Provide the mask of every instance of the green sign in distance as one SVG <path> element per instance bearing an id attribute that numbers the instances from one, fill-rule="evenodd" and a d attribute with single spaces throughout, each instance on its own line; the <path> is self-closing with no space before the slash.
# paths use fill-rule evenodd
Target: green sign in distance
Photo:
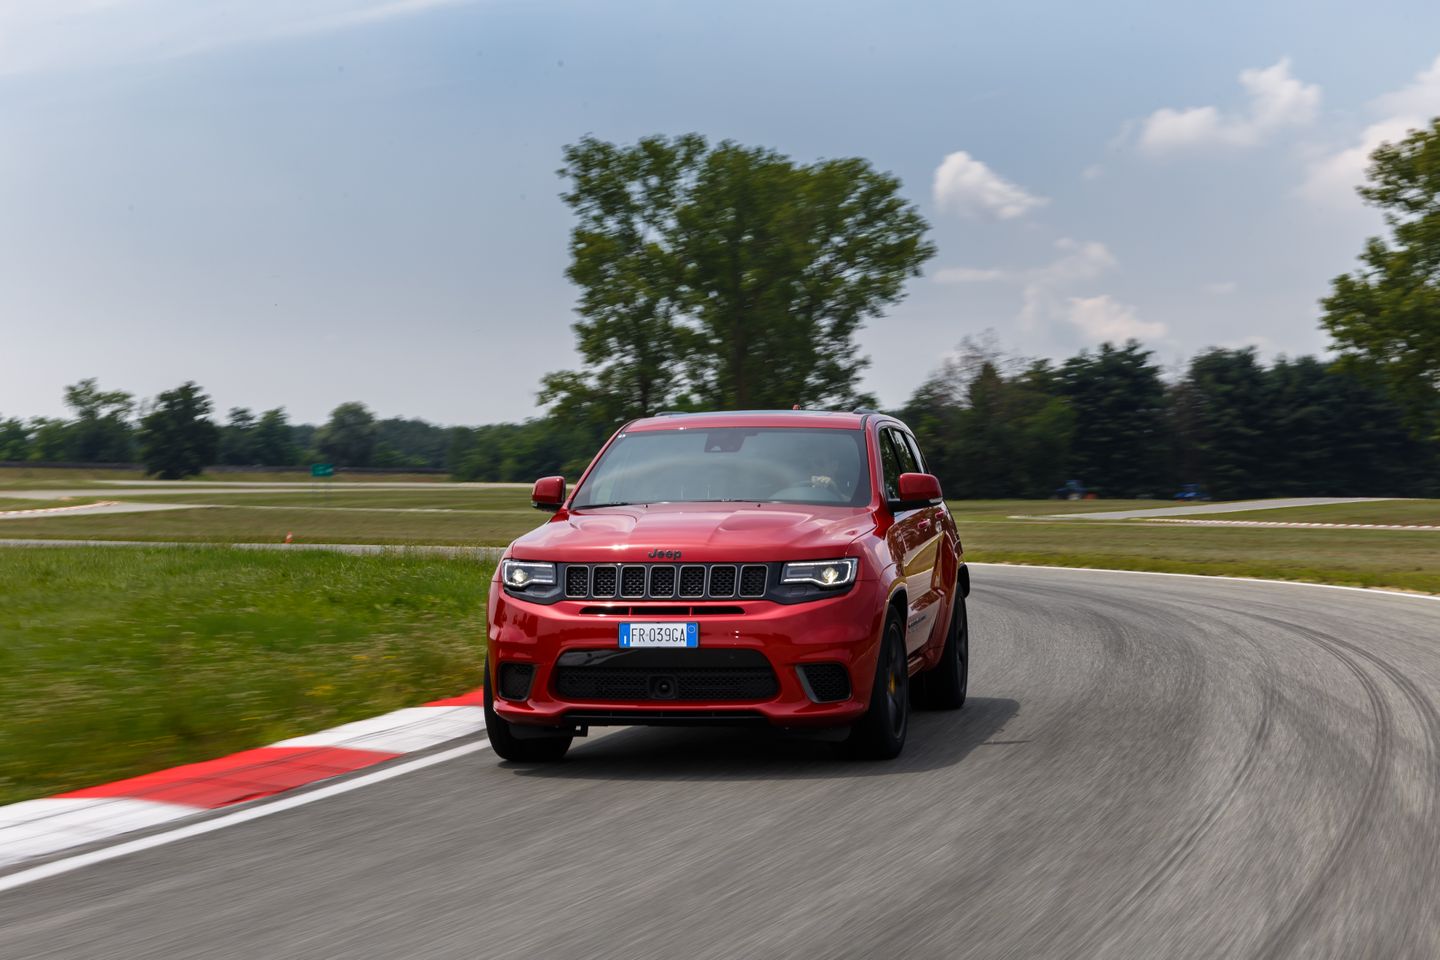
<path id="1" fill-rule="evenodd" d="M 323 463 L 317 463 L 312 465 L 311 472 L 313 477 L 332 477 L 334 474 L 334 468 L 333 464 Z"/>

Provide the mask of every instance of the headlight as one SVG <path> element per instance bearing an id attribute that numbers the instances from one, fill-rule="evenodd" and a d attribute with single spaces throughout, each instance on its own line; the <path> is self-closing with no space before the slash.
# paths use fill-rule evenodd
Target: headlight
<path id="1" fill-rule="evenodd" d="M 806 583 L 825 588 L 846 586 L 854 580 L 858 564 L 855 558 L 787 563 L 782 572 L 782 583 Z"/>
<path id="2" fill-rule="evenodd" d="M 507 588 L 521 590 L 533 587 L 553 586 L 556 582 L 556 569 L 554 564 L 549 562 L 533 562 L 506 560 L 502 563 L 502 581 Z"/>

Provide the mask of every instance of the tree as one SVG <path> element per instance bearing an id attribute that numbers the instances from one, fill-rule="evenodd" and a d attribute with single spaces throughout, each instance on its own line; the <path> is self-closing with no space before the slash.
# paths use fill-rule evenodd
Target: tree
<path id="1" fill-rule="evenodd" d="M 1070 472 L 1083 483 L 1099 489 L 1106 496 L 1135 496 L 1163 494 L 1171 479 L 1165 470 L 1166 398 L 1159 367 L 1150 362 L 1152 353 L 1132 339 L 1121 348 L 1105 342 L 1095 354 L 1085 351 L 1063 363 L 1057 377 L 1075 417 Z"/>
<path id="2" fill-rule="evenodd" d="M 218 459 L 220 463 L 228 465 L 253 465 L 261 462 L 256 455 L 255 444 L 255 432 L 257 424 L 252 412 L 245 408 L 232 408 L 229 412 L 227 424 L 220 428 Z"/>
<path id="3" fill-rule="evenodd" d="M 76 419 L 69 426 L 69 440 L 64 459 L 80 462 L 130 462 L 132 455 L 132 429 L 127 419 L 133 410 L 133 397 L 126 392 L 101 390 L 96 379 L 89 377 L 65 388 L 64 401 L 76 414 Z"/>
<path id="4" fill-rule="evenodd" d="M 335 464 L 364 467 L 370 464 L 377 437 L 377 429 L 374 416 L 362 402 L 347 402 L 339 405 L 332 412 L 329 420 L 316 434 L 315 443 L 320 454 Z"/>
<path id="5" fill-rule="evenodd" d="M 219 430 L 208 417 L 212 410 L 212 402 L 195 382 L 187 382 L 181 386 L 158 395 L 154 409 L 142 418 L 138 437 L 141 457 L 148 473 L 156 474 L 162 479 L 180 479 L 197 474 L 214 461 L 218 443 Z"/>
<path id="6" fill-rule="evenodd" d="M 1029 361 L 1003 356 L 991 334 L 979 339 L 964 338 L 958 351 L 917 390 L 901 414 L 919 439 L 929 470 L 939 476 L 946 495 L 962 498 L 1045 497 L 1065 479 L 1074 418 L 1068 403 L 1061 395 L 1055 370 L 1045 361 Z"/>
<path id="7" fill-rule="evenodd" d="M 1193 452 L 1191 461 L 1198 473 L 1185 479 L 1203 482 L 1212 495 L 1228 499 L 1265 496 L 1273 482 L 1276 451 L 1272 445 L 1279 411 L 1271 404 L 1274 398 L 1265 370 L 1259 365 L 1254 348 L 1236 350 L 1213 348 L 1193 358 L 1181 390 L 1181 403 L 1187 405 L 1188 445 Z"/>
<path id="8" fill-rule="evenodd" d="M 260 464 L 272 466 L 288 465 L 295 462 L 299 454 L 292 435 L 293 432 L 283 408 L 277 408 L 263 412 L 254 429 L 253 448 L 255 461 Z"/>
<path id="9" fill-rule="evenodd" d="M 570 277 L 582 289 L 576 333 L 585 370 L 548 376 L 541 399 L 569 413 L 584 409 L 592 425 L 691 404 L 720 408 L 815 406 L 868 402 L 856 389 L 866 359 L 860 356 L 853 336 L 863 322 L 902 298 L 904 284 L 935 251 L 924 238 L 927 222 L 899 194 L 899 181 L 856 158 L 801 164 L 770 150 L 723 142 L 711 148 L 698 134 L 674 138 L 650 137 L 624 148 L 589 137 L 566 149 L 564 174 L 572 184 L 564 198 L 581 218 L 572 235 Z"/>
<path id="10" fill-rule="evenodd" d="M 1360 256 L 1361 270 L 1335 278 L 1330 296 L 1322 300 L 1325 313 L 1321 323 L 1351 360 L 1373 367 L 1387 380 L 1394 396 L 1403 403 L 1414 430 L 1440 438 L 1440 121 L 1437 117 L 1426 129 L 1415 131 L 1397 144 L 1383 144 L 1373 152 L 1367 175 L 1369 183 L 1357 189 L 1367 202 L 1381 209 L 1392 235 L 1389 241 L 1372 236 Z"/>
<path id="11" fill-rule="evenodd" d="M 30 431 L 19 418 L 0 419 L 0 461 L 24 461 L 30 456 Z"/>

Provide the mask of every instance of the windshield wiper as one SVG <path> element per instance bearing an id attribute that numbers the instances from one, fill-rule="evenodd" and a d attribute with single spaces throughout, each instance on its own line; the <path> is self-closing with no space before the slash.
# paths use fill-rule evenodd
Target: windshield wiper
<path id="1" fill-rule="evenodd" d="M 637 505 L 642 505 L 644 504 L 622 501 L 603 503 L 593 504 L 587 504 L 574 508 L 578 510 Z"/>

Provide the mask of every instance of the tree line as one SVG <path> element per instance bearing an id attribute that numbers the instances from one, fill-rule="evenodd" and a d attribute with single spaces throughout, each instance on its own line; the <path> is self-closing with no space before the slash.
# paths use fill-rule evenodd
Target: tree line
<path id="1" fill-rule="evenodd" d="M 222 423 L 212 418 L 213 403 L 200 386 L 191 381 L 143 403 L 127 392 L 103 390 L 93 377 L 64 388 L 64 400 L 72 415 L 64 418 L 0 418 L 0 462 L 140 463 L 151 473 L 167 478 L 191 476 L 210 466 L 296 467 L 322 461 L 348 467 L 374 467 L 404 469 L 447 469 L 454 438 L 470 433 L 466 428 L 448 428 L 411 418 L 378 419 L 362 402 L 346 402 L 336 407 L 325 424 L 292 424 L 283 407 L 256 413 L 247 408 L 232 408 Z"/>
<path id="2" fill-rule="evenodd" d="M 948 495 L 961 498 L 1035 498 L 1084 491 L 1107 497 L 1171 497 L 1187 484 L 1199 485 L 1200 493 L 1227 499 L 1267 496 L 1440 496 L 1440 444 L 1417 436 L 1407 427 L 1407 414 L 1381 378 L 1350 366 L 1303 357 L 1262 364 L 1253 349 L 1210 349 L 1192 358 L 1181 374 L 1167 378 L 1151 352 L 1135 341 L 1085 351 L 1060 363 L 1005 357 L 992 343 L 968 341 L 897 412 L 913 428 Z"/>
<path id="3" fill-rule="evenodd" d="M 290 424 L 283 410 L 232 409 L 224 423 L 213 422 L 211 400 L 189 382 L 144 404 L 87 379 L 65 389 L 70 419 L 0 420 L 0 460 L 141 461 L 163 477 L 191 475 L 210 463 L 278 466 L 323 461 L 346 467 L 434 468 L 463 480 L 522 481 L 559 471 L 574 478 L 606 436 L 627 419 L 669 410 L 858 406 L 874 403 L 859 387 L 865 365 L 853 335 L 866 320 L 880 321 L 934 252 L 925 220 L 900 194 L 900 181 L 856 157 L 802 164 L 771 150 L 690 135 L 618 145 L 588 137 L 564 150 L 565 201 L 575 213 L 567 275 L 579 290 L 575 331 L 582 369 L 547 374 L 538 395 L 545 414 L 522 423 L 450 428 L 414 419 L 379 419 L 361 402 L 340 403 L 324 425 Z M 1361 195 L 1382 211 L 1390 236 L 1367 241 L 1357 271 L 1335 279 L 1319 318 L 1339 352 L 1335 362 L 1306 357 L 1262 363 L 1253 350 L 1210 348 L 1167 377 L 1140 343 L 1106 344 L 1060 362 L 1006 356 L 990 342 L 965 341 L 897 410 L 915 429 L 950 496 L 1035 497 L 1081 488 L 1110 496 L 1170 496 L 1180 484 L 1195 484 L 1217 497 L 1299 494 L 1435 496 L 1440 490 L 1440 137 L 1440 120 L 1374 152 Z"/>

